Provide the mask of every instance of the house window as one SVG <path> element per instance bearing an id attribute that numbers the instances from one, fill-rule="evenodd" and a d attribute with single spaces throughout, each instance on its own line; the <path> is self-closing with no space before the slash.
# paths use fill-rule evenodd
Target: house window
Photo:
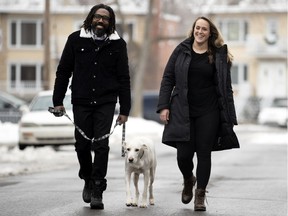
<path id="1" fill-rule="evenodd" d="M 223 36 L 226 41 L 235 42 L 242 42 L 247 40 L 248 28 L 248 24 L 246 21 L 242 20 L 232 20 L 234 19 L 230 20 L 219 21 L 219 27 L 221 32 Z"/>
<path id="2" fill-rule="evenodd" d="M 264 39 L 267 44 L 271 45 L 276 44 L 279 36 L 278 29 L 278 24 L 277 20 L 272 18 L 268 18 L 266 22 L 266 33 Z"/>
<path id="3" fill-rule="evenodd" d="M 231 71 L 231 75 L 232 83 L 234 84 L 238 84 L 239 82 L 239 67 L 237 66 L 232 66 Z"/>
<path id="4" fill-rule="evenodd" d="M 35 65 L 21 65 L 20 68 L 21 74 L 20 72 L 21 76 L 21 80 L 25 82 L 31 82 L 36 81 L 36 69 L 37 69 Z"/>
<path id="5" fill-rule="evenodd" d="M 44 45 L 43 44 L 43 24 L 41 20 L 12 20 L 10 26 L 10 46 L 15 47 L 25 47 L 29 46 L 29 47 L 33 46 L 35 47 Z"/>
<path id="6" fill-rule="evenodd" d="M 9 84 L 10 89 L 14 89 L 26 91 L 27 90 L 40 90 L 42 89 L 43 71 L 43 66 L 40 64 L 15 63 L 14 65 L 13 62 L 10 66 L 9 75 L 9 80 L 10 86 Z"/>
<path id="7" fill-rule="evenodd" d="M 131 23 L 127 24 L 129 23 L 126 23 L 127 27 L 127 32 L 124 32 L 123 25 L 119 24 L 116 24 L 116 29 L 117 33 L 127 41 L 132 40 L 133 40 L 134 34 L 133 36 L 134 32 L 134 25 Z"/>
<path id="8" fill-rule="evenodd" d="M 232 66 L 231 70 L 231 74 L 232 84 L 239 85 L 237 84 L 241 84 L 247 82 L 248 82 L 248 69 L 247 65 L 243 64 L 236 64 Z"/>

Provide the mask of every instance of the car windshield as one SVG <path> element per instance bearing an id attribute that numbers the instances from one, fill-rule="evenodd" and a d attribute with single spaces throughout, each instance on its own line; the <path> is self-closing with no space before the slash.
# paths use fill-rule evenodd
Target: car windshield
<path id="1" fill-rule="evenodd" d="M 285 98 L 276 98 L 275 100 L 274 98 L 273 105 L 271 106 L 276 107 L 287 107 L 287 99 Z"/>
<path id="2" fill-rule="evenodd" d="M 48 96 L 40 96 L 35 98 L 32 102 L 30 107 L 30 111 L 43 111 L 43 110 L 47 111 L 48 109 L 48 107 L 53 107 L 52 96 L 50 95 L 46 95 Z M 70 110 L 72 109 L 71 100 L 71 95 L 66 95 L 63 104 L 64 102 L 64 105 L 66 110 Z"/>
<path id="3" fill-rule="evenodd" d="M 4 92 L 0 92 L 0 98 L 2 98 L 5 102 L 9 102 L 13 104 L 14 106 L 18 107 L 25 104 L 26 102 L 23 100 L 14 96 L 15 95 L 11 95 Z"/>

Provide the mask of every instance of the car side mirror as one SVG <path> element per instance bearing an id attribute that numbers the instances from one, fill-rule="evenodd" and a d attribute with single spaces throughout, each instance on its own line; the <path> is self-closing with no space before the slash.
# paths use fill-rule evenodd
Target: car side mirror
<path id="1" fill-rule="evenodd" d="M 6 109 L 14 108 L 11 104 L 7 103 L 6 104 L 5 102 L 3 107 Z"/>
<path id="2" fill-rule="evenodd" d="M 28 112 L 29 112 L 29 107 L 26 105 L 22 105 L 22 107 L 21 105 L 19 109 L 22 114 L 24 114 Z"/>

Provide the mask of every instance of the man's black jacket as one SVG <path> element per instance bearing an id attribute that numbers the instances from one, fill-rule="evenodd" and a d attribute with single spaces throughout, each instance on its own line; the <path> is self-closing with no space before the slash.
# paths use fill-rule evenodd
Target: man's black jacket
<path id="1" fill-rule="evenodd" d="M 130 78 L 126 43 L 116 32 L 107 37 L 100 47 L 94 41 L 90 32 L 85 31 L 82 27 L 82 29 L 73 33 L 69 36 L 65 46 L 57 69 L 54 89 L 53 100 L 54 107 L 55 106 L 63 105 L 63 101 L 69 82 L 70 77 L 72 76 L 71 84 L 72 96 L 72 104 L 77 105 L 83 105 L 92 106 L 105 103 L 113 102 L 117 102 L 117 97 L 119 97 L 120 109 L 120 114 L 128 116 L 131 106 Z"/>

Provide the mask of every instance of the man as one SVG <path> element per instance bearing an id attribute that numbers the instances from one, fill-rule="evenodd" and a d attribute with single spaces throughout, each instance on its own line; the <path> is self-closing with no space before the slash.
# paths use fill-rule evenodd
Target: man
<path id="1" fill-rule="evenodd" d="M 131 96 L 127 49 L 125 41 L 120 37 L 115 30 L 115 14 L 111 7 L 103 4 L 99 4 L 92 7 L 83 24 L 80 31 L 76 31 L 69 36 L 65 46 L 57 69 L 53 97 L 54 110 L 58 111 L 65 110 L 63 102 L 70 78 L 72 76 L 71 88 L 74 119 L 75 124 L 81 129 L 88 138 L 98 138 L 110 132 L 113 120 L 115 105 L 119 97 L 120 109 L 120 113 L 117 119 L 120 125 L 127 121 L 131 106 Z M 80 166 L 79 177 L 85 181 L 85 183 L 82 195 L 84 202 L 89 203 L 92 209 L 104 209 L 104 205 L 102 201 L 102 194 L 105 190 L 107 185 L 105 177 L 107 173 L 109 146 L 109 142 L 108 138 L 92 143 L 88 140 L 75 128 L 75 148 Z M 94 151 L 94 161 L 90 151 Z"/>

